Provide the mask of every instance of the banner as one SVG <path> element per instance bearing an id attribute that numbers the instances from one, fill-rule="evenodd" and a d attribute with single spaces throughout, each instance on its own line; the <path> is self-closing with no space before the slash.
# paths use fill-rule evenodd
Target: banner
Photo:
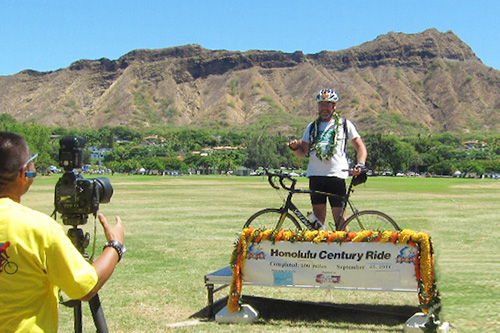
<path id="1" fill-rule="evenodd" d="M 244 283 L 253 285 L 327 288 L 390 291 L 417 291 L 421 309 L 425 314 L 437 317 L 440 309 L 440 299 L 435 279 L 432 243 L 429 234 L 406 229 L 399 231 L 377 231 L 365 230 L 354 232 L 337 231 L 283 230 L 244 228 L 240 234 L 231 258 L 230 265 L 232 276 L 228 301 L 229 312 L 238 312 L 242 287 Z"/>
<path id="2" fill-rule="evenodd" d="M 379 243 L 350 242 L 344 243 L 321 243 L 278 241 L 262 241 L 249 244 L 242 273 L 243 282 L 254 285 L 271 286 L 320 287 L 324 288 L 393 291 L 409 291 L 414 292 L 418 289 L 415 269 L 415 260 L 417 253 L 417 246 L 407 244 Z"/>

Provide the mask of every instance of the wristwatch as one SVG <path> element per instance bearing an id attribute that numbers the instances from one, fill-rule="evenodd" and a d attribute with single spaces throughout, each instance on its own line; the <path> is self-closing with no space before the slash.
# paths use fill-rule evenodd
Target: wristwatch
<path id="1" fill-rule="evenodd" d="M 119 242 L 115 240 L 111 240 L 111 241 L 106 242 L 103 249 L 107 248 L 108 247 L 112 247 L 117 251 L 119 258 L 118 262 L 121 260 L 122 256 L 126 251 L 126 249 L 124 245 Z"/>

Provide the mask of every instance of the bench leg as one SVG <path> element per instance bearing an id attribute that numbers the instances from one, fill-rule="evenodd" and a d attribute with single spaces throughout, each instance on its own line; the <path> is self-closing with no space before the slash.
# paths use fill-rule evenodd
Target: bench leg
<path id="1" fill-rule="evenodd" d="M 214 301 L 213 297 L 214 293 L 214 286 L 213 284 L 209 284 L 205 286 L 207 286 L 208 298 L 208 318 L 212 318 L 214 315 Z"/>

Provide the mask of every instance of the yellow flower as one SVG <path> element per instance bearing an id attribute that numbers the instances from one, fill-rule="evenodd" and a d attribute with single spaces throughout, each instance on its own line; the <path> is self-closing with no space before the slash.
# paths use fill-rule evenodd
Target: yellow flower
<path id="1" fill-rule="evenodd" d="M 352 242 L 361 242 L 367 238 L 372 232 L 371 230 L 364 230 L 356 233 L 356 235 L 352 240 Z"/>
<path id="2" fill-rule="evenodd" d="M 428 234 L 423 232 L 420 232 L 413 235 L 412 236 L 412 241 L 416 242 L 420 242 L 425 239 L 428 239 Z"/>
<path id="3" fill-rule="evenodd" d="M 268 240 L 269 238 L 272 234 L 273 230 L 272 229 L 268 229 L 263 232 L 263 236 L 262 240 Z"/>
<path id="4" fill-rule="evenodd" d="M 293 236 L 293 232 L 291 231 L 286 231 L 283 233 L 283 237 L 282 239 L 283 241 L 287 241 L 291 239 Z"/>
<path id="5" fill-rule="evenodd" d="M 397 242 L 403 244 L 409 243 L 408 242 L 415 233 L 415 231 L 408 229 L 404 229 L 399 233 Z"/>
<path id="6" fill-rule="evenodd" d="M 344 231 L 337 231 L 336 234 L 335 240 L 344 240 L 346 237 L 346 232 Z"/>
<path id="7" fill-rule="evenodd" d="M 328 232 L 323 230 L 322 230 L 318 232 L 316 237 L 313 238 L 313 242 L 317 244 L 321 242 L 328 234 Z"/>
<path id="8" fill-rule="evenodd" d="M 392 231 L 386 230 L 382 232 L 382 236 L 379 242 L 382 243 L 387 243 L 390 239 L 392 235 Z"/>
<path id="9" fill-rule="evenodd" d="M 318 230 L 314 230 L 312 231 L 308 230 L 304 232 L 304 239 L 307 241 L 312 241 L 317 234 L 318 234 Z"/>

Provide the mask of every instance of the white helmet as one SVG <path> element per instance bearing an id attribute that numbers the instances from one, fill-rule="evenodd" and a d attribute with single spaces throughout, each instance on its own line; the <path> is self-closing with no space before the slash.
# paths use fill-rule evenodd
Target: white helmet
<path id="1" fill-rule="evenodd" d="M 317 94 L 316 99 L 317 102 L 321 102 L 323 101 L 337 103 L 338 99 L 338 97 L 335 91 L 331 89 L 323 89 Z"/>

